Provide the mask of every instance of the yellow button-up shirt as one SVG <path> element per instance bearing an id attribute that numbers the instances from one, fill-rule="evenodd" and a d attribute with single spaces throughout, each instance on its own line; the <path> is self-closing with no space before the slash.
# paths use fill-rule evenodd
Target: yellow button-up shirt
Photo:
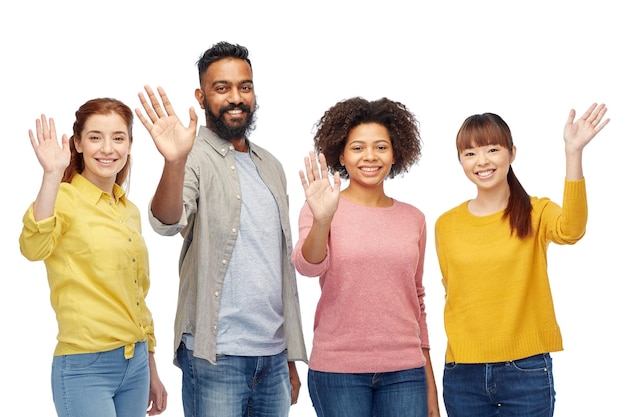
<path id="1" fill-rule="evenodd" d="M 70 183 L 62 183 L 56 200 L 54 216 L 35 222 L 32 203 L 23 218 L 23 229 L 19 239 L 21 252 L 29 260 L 44 260 L 50 288 L 50 300 L 56 315 L 58 326 L 58 341 L 54 355 L 60 355 L 108 351 L 124 346 L 126 359 L 134 356 L 134 343 L 147 340 L 149 351 L 154 352 L 155 342 L 152 316 L 144 301 L 149 288 L 149 269 L 147 248 L 141 233 L 140 215 L 136 206 L 127 199 L 123 189 L 115 184 L 113 196 L 104 192 L 78 173 Z"/>

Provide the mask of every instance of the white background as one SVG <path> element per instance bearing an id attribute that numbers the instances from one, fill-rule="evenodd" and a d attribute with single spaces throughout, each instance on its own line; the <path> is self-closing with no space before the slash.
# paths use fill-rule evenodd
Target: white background
<path id="1" fill-rule="evenodd" d="M 185 123 L 190 105 L 205 119 L 192 94 L 198 83 L 195 61 L 205 49 L 222 39 L 249 47 L 260 110 L 252 139 L 274 153 L 282 161 L 288 178 L 293 232 L 297 238 L 297 216 L 304 199 L 297 173 L 312 143 L 312 126 L 325 110 L 339 100 L 359 95 L 371 100 L 384 96 L 405 103 L 420 119 L 424 145 L 422 161 L 408 174 L 386 183 L 389 195 L 423 209 L 430 227 L 425 276 L 433 361 L 440 392 L 445 336 L 442 323 L 443 293 L 433 242 L 432 226 L 439 214 L 475 194 L 456 160 L 454 137 L 467 115 L 489 111 L 500 114 L 510 125 L 518 151 L 514 169 L 530 195 L 547 196 L 561 203 L 564 170 L 562 131 L 570 107 L 581 113 L 593 102 L 606 102 L 612 122 L 586 148 L 584 159 L 590 209 L 587 236 L 573 247 L 550 246 L 550 273 L 557 312 L 565 343 L 565 351 L 553 354 L 557 396 L 556 416 L 613 416 L 623 414 L 622 397 L 624 308 L 624 175 L 626 94 L 624 48 L 626 33 L 620 2 L 608 1 L 417 1 L 319 1 L 301 2 L 257 1 L 82 1 L 36 1 L 4 2 L 0 7 L 1 71 L 0 83 L 5 191 L 1 209 L 6 228 L 2 235 L 0 307 L 4 385 L 1 396 L 2 415 L 54 416 L 49 379 L 56 332 L 43 262 L 31 263 L 20 255 L 18 245 L 22 214 L 36 196 L 42 173 L 26 134 L 42 112 L 55 118 L 59 131 L 70 134 L 75 110 L 88 99 L 101 96 L 117 97 L 134 108 L 139 105 L 137 94 L 145 84 L 164 87 Z M 169 390 L 169 406 L 164 415 L 181 416 L 180 373 L 171 362 L 180 237 L 160 237 L 150 229 L 144 214 L 161 172 L 162 160 L 140 121 L 135 122 L 130 198 L 143 210 L 145 235 L 151 255 L 152 286 L 148 301 L 157 325 L 159 374 Z M 319 293 L 317 279 L 298 278 L 307 344 L 310 352 L 313 314 Z M 306 365 L 298 364 L 303 386 L 291 416 L 314 416 L 306 385 Z"/>

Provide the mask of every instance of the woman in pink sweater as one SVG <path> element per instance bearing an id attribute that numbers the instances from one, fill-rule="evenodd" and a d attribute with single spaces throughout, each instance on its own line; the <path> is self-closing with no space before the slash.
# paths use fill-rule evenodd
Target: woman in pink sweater
<path id="1" fill-rule="evenodd" d="M 314 323 L 314 335 L 308 378 L 309 393 L 318 416 L 331 417 L 376 417 L 439 416 L 437 394 L 430 358 L 422 279 L 426 238 L 426 227 L 423 213 L 416 208 L 387 196 L 384 190 L 384 181 L 408 170 L 421 156 L 421 140 L 415 116 L 402 104 L 385 98 L 371 102 L 358 97 L 337 103 L 325 113 L 318 123 L 314 143 L 319 159 L 319 166 L 313 152 L 305 160 L 305 169 L 300 175 L 306 198 L 299 220 L 299 239 L 293 253 L 295 268 L 304 276 L 319 277 L 321 290 Z M 340 190 L 341 178 L 348 179 L 347 188 Z M 335 175 L 329 180 L 328 171 Z"/>
<path id="2" fill-rule="evenodd" d="M 459 159 L 465 174 L 477 188 L 476 197 L 459 205 L 440 216 L 435 225 L 435 241 L 446 294 L 444 320 L 448 341 L 443 381 L 443 395 L 448 417 L 498 416 L 533 417 L 549 417 L 553 416 L 555 395 L 550 352 L 562 350 L 561 334 L 555 316 L 547 271 L 547 249 L 549 243 L 574 244 L 584 235 L 587 218 L 587 205 L 585 183 L 582 171 L 582 153 L 585 146 L 610 120 L 603 120 L 607 107 L 594 104 L 575 122 L 575 112 L 571 110 L 564 129 L 564 141 L 566 169 L 562 207 L 546 198 L 529 197 L 510 168 L 516 153 L 509 127 L 498 115 L 491 113 L 479 114 L 468 117 L 459 130 L 456 143 Z"/>

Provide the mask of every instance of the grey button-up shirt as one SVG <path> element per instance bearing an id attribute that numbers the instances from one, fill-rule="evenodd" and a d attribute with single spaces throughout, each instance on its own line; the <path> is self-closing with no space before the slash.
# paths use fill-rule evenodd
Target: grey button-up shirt
<path id="1" fill-rule="evenodd" d="M 220 138 L 205 126 L 201 126 L 186 163 L 183 196 L 184 204 L 182 217 L 177 224 L 164 225 L 149 212 L 150 224 L 158 234 L 170 236 L 180 233 L 184 238 L 179 261 L 180 286 L 175 323 L 174 362 L 177 366 L 176 352 L 184 333 L 194 334 L 194 356 L 216 363 L 216 338 L 221 294 L 225 276 L 235 245 L 238 233 L 241 208 L 241 192 L 235 163 L 234 148 L 230 142 Z M 292 242 L 285 174 L 280 162 L 266 150 L 249 142 L 251 157 L 258 170 L 260 176 L 273 195 L 278 205 L 282 231 L 282 294 L 285 334 L 289 360 L 307 361 L 295 273 L 291 258 Z"/>

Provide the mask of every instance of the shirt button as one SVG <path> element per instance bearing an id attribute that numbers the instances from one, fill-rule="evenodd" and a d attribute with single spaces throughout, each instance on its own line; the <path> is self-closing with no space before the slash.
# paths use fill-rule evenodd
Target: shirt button
<path id="1" fill-rule="evenodd" d="M 215 297 L 219 297 L 219 291 L 215 291 L 214 295 Z"/>
<path id="2" fill-rule="evenodd" d="M 232 231 L 234 233 L 238 232 L 237 231 L 237 229 L 236 228 L 232 228 L 231 232 Z"/>
<path id="3" fill-rule="evenodd" d="M 223 259 L 222 262 L 222 263 L 224 266 L 227 262 L 227 260 Z"/>
<path id="4" fill-rule="evenodd" d="M 238 195 L 235 197 L 239 200 L 241 200 L 241 196 L 239 195 Z"/>

